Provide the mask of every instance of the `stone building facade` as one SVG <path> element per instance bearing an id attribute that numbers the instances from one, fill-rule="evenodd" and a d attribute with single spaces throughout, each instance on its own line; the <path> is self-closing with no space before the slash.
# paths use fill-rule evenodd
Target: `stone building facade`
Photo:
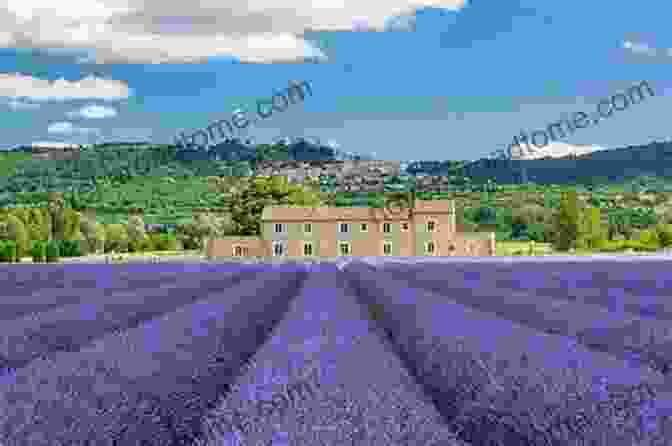
<path id="1" fill-rule="evenodd" d="M 303 207 L 271 206 L 263 209 L 261 223 L 261 237 L 227 237 L 207 240 L 206 255 L 210 258 L 233 257 L 311 257 L 328 258 L 345 256 L 495 256 L 495 242 L 494 233 L 461 233 L 456 230 L 454 202 L 447 200 L 416 200 L 414 209 L 394 212 L 384 209 L 357 207 Z"/>

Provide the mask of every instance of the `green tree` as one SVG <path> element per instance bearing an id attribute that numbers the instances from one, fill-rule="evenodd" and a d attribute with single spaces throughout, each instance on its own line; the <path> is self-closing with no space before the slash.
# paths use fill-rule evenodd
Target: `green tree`
<path id="1" fill-rule="evenodd" d="M 134 215 L 129 217 L 126 227 L 129 241 L 129 250 L 133 252 L 143 251 L 144 243 L 147 237 L 144 220 L 140 215 Z"/>
<path id="2" fill-rule="evenodd" d="M 655 230 L 651 230 L 647 229 L 640 232 L 639 238 L 639 242 L 643 245 L 648 248 L 657 248 L 661 246 L 661 243 L 658 234 Z"/>
<path id="3" fill-rule="evenodd" d="M 34 262 L 46 262 L 46 247 L 47 245 L 45 241 L 38 241 L 33 242 L 31 253 Z"/>
<path id="4" fill-rule="evenodd" d="M 106 225 L 105 230 L 105 237 L 104 248 L 105 252 L 115 251 L 116 252 L 128 252 L 128 234 L 125 226 L 117 223 L 117 224 Z"/>
<path id="5" fill-rule="evenodd" d="M 63 208 L 63 227 L 62 240 L 73 240 L 79 230 L 80 223 L 81 219 L 81 214 L 75 210 L 71 208 Z"/>
<path id="6" fill-rule="evenodd" d="M 632 214 L 629 210 L 622 208 L 615 208 L 608 214 L 609 230 L 609 239 L 612 240 L 619 234 L 625 237 L 626 240 L 631 240 L 635 227 L 633 223 Z"/>
<path id="7" fill-rule="evenodd" d="M 50 263 L 58 262 L 61 254 L 60 241 L 58 240 L 52 240 L 47 242 L 46 251 L 46 261 Z"/>
<path id="8" fill-rule="evenodd" d="M 48 239 L 50 230 L 46 209 L 42 208 L 33 207 L 31 208 L 26 208 L 22 210 L 15 215 L 22 220 L 27 231 L 30 240 L 44 240 Z"/>
<path id="9" fill-rule="evenodd" d="M 20 261 L 20 257 L 17 249 L 17 245 L 15 241 L 11 240 L 9 240 L 5 242 L 6 246 L 6 253 L 9 262 L 18 262 Z"/>
<path id="10" fill-rule="evenodd" d="M 83 246 L 83 251 L 88 254 L 100 252 L 104 250 L 105 232 L 103 225 L 96 222 L 94 217 L 90 215 L 85 215 L 80 220 L 80 233 L 85 242 Z"/>
<path id="11" fill-rule="evenodd" d="M 562 251 L 567 251 L 576 246 L 576 242 L 580 239 L 580 233 L 581 229 L 580 220 L 581 217 L 577 191 L 570 190 L 562 193 L 560 202 L 560 206 L 555 216 L 554 222 L 553 226 L 556 234 L 554 242 L 555 249 Z"/>
<path id="12" fill-rule="evenodd" d="M 51 227 L 51 239 L 60 240 L 64 239 L 66 229 L 65 212 L 64 214 L 65 206 L 65 201 L 62 193 L 56 192 L 50 192 L 48 195 L 48 209 L 50 217 Z"/>
<path id="13" fill-rule="evenodd" d="M 30 240 L 28 236 L 28 233 L 23 223 L 19 218 L 12 214 L 8 214 L 0 222 L 0 239 L 10 241 L 16 243 L 18 256 L 21 257 L 28 255 L 30 247 Z"/>
<path id="14" fill-rule="evenodd" d="M 599 248 L 603 246 L 605 241 L 605 231 L 601 219 L 601 212 L 599 208 L 595 207 L 588 207 L 582 211 L 581 229 L 580 234 L 581 239 L 577 241 L 577 244 L 582 247 L 593 249 Z"/>
<path id="15" fill-rule="evenodd" d="M 660 246 L 663 247 L 667 247 L 672 246 L 672 226 L 660 224 L 656 226 L 656 231 Z"/>
<path id="16" fill-rule="evenodd" d="M 243 183 L 242 188 L 232 193 L 230 211 L 234 230 L 237 235 L 259 235 L 262 210 L 265 206 L 276 205 L 303 206 L 312 207 L 320 205 L 320 197 L 319 192 L 300 184 L 288 184 L 285 177 L 276 176 L 267 178 L 258 177 Z"/>
<path id="17" fill-rule="evenodd" d="M 10 262 L 9 251 L 9 247 L 7 243 L 7 241 L 0 240 L 0 262 L 5 263 Z"/>
<path id="18" fill-rule="evenodd" d="M 177 226 L 177 230 L 178 238 L 185 249 L 203 249 L 204 238 L 218 237 L 232 232 L 232 227 L 224 219 L 211 214 L 198 213 L 191 222 Z"/>

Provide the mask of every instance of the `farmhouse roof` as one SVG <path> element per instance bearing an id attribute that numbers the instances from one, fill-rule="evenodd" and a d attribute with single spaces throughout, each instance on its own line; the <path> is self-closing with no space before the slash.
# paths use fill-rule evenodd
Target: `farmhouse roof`
<path id="1" fill-rule="evenodd" d="M 360 220 L 368 221 L 373 220 L 409 220 L 409 211 L 394 207 L 391 212 L 383 208 L 359 207 L 327 207 L 323 206 L 317 207 L 298 206 L 294 207 L 286 206 L 266 206 L 262 213 L 261 221 L 327 221 Z M 416 200 L 415 213 L 449 214 L 452 208 L 449 200 Z"/>

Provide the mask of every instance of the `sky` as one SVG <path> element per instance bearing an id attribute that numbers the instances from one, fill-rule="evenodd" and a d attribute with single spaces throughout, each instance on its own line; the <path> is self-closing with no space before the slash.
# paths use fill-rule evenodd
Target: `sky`
<path id="1" fill-rule="evenodd" d="M 616 148 L 667 140 L 672 136 L 670 120 L 672 85 L 672 29 L 669 25 L 672 3 L 661 0 L 624 1 L 586 0 L 284 0 L 280 2 L 248 0 L 169 2 L 161 0 L 64 0 L 54 3 L 37 0 L 0 0 L 0 122 L 3 148 L 38 142 L 81 143 L 148 140 L 160 144 L 172 143 L 179 131 L 189 135 L 223 119 L 230 121 L 235 111 L 257 118 L 257 104 L 285 91 L 291 82 L 309 82 L 312 94 L 251 124 L 231 135 L 263 144 L 281 136 L 317 138 L 340 149 L 384 159 L 411 160 L 476 159 L 509 146 L 517 134 L 546 128 L 549 124 L 582 111 L 592 115 L 597 103 L 646 80 L 654 95 L 562 139 L 568 145 Z"/>

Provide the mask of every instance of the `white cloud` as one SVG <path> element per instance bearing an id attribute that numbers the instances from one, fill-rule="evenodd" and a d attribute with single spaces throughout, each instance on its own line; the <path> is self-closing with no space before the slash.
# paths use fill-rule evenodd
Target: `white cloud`
<path id="1" fill-rule="evenodd" d="M 114 108 L 105 106 L 95 105 L 88 105 L 83 107 L 78 110 L 71 111 L 66 113 L 69 118 L 74 118 L 97 119 L 102 119 L 117 116 L 117 112 Z"/>
<path id="2" fill-rule="evenodd" d="M 65 134 L 69 135 L 76 134 L 80 134 L 99 133 L 99 129 L 91 128 L 87 128 L 75 126 L 69 122 L 57 122 L 50 125 L 47 129 L 48 133 L 55 134 Z"/>
<path id="3" fill-rule="evenodd" d="M 643 54 L 653 56 L 657 55 L 657 50 L 651 47 L 644 43 L 636 43 L 628 41 L 623 42 L 623 47 L 629 50 L 634 53 L 639 54 Z"/>
<path id="4" fill-rule="evenodd" d="M 7 103 L 8 107 L 12 109 L 13 110 L 24 110 L 35 109 L 40 108 L 40 104 L 25 102 L 12 98 L 14 99 L 10 99 Z"/>
<path id="5" fill-rule="evenodd" d="M 127 84 L 121 81 L 100 78 L 93 76 L 88 76 L 77 81 L 70 81 L 62 78 L 52 81 L 37 78 L 19 73 L 0 73 L 0 97 L 21 98 L 28 98 L 34 101 L 60 101 L 80 99 L 119 100 L 128 98 L 132 93 Z"/>
<path id="6" fill-rule="evenodd" d="M 186 63 L 199 62 L 211 57 L 236 57 L 245 62 L 263 63 L 326 59 L 325 53 L 302 37 L 306 31 L 352 31 L 358 29 L 382 31 L 392 28 L 411 29 L 415 11 L 428 7 L 456 10 L 463 8 L 468 0 L 297 0 L 278 2 L 263 0 L 202 0 L 198 2 L 166 2 L 162 0 L 72 0 L 45 8 L 43 0 L 5 0 L 4 8 L 0 7 L 0 46 L 65 51 L 84 54 L 78 61 L 104 63 Z"/>

